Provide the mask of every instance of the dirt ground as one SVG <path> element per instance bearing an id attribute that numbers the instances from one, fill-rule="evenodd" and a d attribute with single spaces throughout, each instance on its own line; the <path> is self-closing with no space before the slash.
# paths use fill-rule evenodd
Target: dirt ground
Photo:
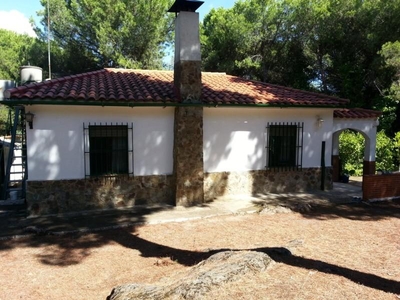
<path id="1" fill-rule="evenodd" d="M 106 299 L 114 286 L 126 283 L 154 283 L 175 273 L 187 269 L 220 249 L 264 251 L 276 261 L 271 268 L 260 274 L 255 274 L 211 291 L 205 299 L 400 299 L 400 202 L 388 202 L 371 205 L 353 204 L 314 208 L 310 211 L 301 213 L 251 214 L 223 216 L 185 222 L 160 224 L 104 231 L 85 235 L 53 236 L 40 236 L 0 241 L 0 263 L 1 267 L 0 286 L 0 299 Z M 274 249 L 284 247 L 291 249 L 292 255 L 281 255 Z"/>

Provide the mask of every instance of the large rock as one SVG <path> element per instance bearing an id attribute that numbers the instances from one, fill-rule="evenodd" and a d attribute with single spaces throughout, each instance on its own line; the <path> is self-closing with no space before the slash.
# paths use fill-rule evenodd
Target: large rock
<path id="1" fill-rule="evenodd" d="M 181 297 L 185 299 L 199 299 L 213 288 L 238 279 L 245 274 L 265 271 L 272 260 L 267 254 L 253 251 L 224 251 L 211 256 L 206 260 L 191 268 L 183 279 L 178 279 L 172 276 L 167 283 L 161 283 L 154 285 L 132 284 L 122 285 L 114 288 L 107 300 L 113 300 L 144 299 L 161 299 Z"/>

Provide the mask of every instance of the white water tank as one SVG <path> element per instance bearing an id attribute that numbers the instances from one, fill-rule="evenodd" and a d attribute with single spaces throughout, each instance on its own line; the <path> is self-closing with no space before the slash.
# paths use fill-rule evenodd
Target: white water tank
<path id="1" fill-rule="evenodd" d="M 0 80 L 0 100 L 3 100 L 5 97 L 4 93 L 7 89 L 11 89 L 11 88 L 15 87 L 15 82 L 11 80 Z"/>
<path id="2" fill-rule="evenodd" d="M 35 66 L 21 66 L 20 69 L 21 85 L 22 85 L 34 82 L 42 82 L 42 72 L 43 74 L 42 68 Z"/>

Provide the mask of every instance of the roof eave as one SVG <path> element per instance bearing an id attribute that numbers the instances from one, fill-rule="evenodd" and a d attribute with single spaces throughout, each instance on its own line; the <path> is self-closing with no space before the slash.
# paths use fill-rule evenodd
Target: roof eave
<path id="1" fill-rule="evenodd" d="M 342 104 L 323 104 L 314 105 L 302 104 L 298 105 L 294 104 L 293 105 L 283 104 L 256 104 L 234 103 L 192 103 L 170 102 L 132 102 L 98 101 L 66 101 L 54 100 L 32 99 L 5 99 L 0 102 L 4 105 L 11 107 L 21 105 L 55 105 L 78 106 L 90 106 L 113 107 L 175 107 L 179 106 L 216 107 L 258 107 L 281 108 L 338 108 L 342 107 Z"/>

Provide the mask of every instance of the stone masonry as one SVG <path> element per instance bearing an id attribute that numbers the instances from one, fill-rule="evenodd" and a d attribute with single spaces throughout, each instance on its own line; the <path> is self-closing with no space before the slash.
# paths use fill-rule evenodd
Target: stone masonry
<path id="1" fill-rule="evenodd" d="M 201 104 L 201 92 L 202 88 L 201 73 L 200 37 L 199 32 L 199 17 L 198 13 L 185 11 L 180 11 L 175 21 L 175 53 L 174 76 L 174 89 L 179 102 L 185 106 L 175 107 L 174 132 L 174 168 L 175 190 L 175 204 L 178 206 L 189 206 L 204 203 L 204 174 L 203 151 L 203 108 L 195 105 Z"/>
<path id="2" fill-rule="evenodd" d="M 174 64 L 174 86 L 175 92 L 180 102 L 185 103 L 200 103 L 201 91 L 202 86 L 201 79 L 201 61 L 181 61 Z"/>
<path id="3" fill-rule="evenodd" d="M 320 189 L 321 183 L 321 168 L 308 168 L 297 171 L 273 171 L 263 170 L 244 172 L 232 172 L 206 173 L 204 182 L 205 190 L 205 201 L 211 201 L 219 196 L 240 195 L 252 195 L 272 193 L 300 192 Z M 326 168 L 325 185 L 326 190 L 332 189 L 332 176 L 333 172 L 332 168 Z"/>
<path id="4" fill-rule="evenodd" d="M 26 200 L 28 204 L 28 215 L 45 215 L 80 211 L 102 209 L 109 209 L 128 208 L 137 205 L 168 204 L 174 205 L 173 190 L 173 179 L 172 175 L 161 175 L 157 176 L 142 176 L 132 177 L 124 176 L 109 178 L 96 178 L 72 180 L 44 181 L 28 181 Z"/>
<path id="5" fill-rule="evenodd" d="M 174 148 L 174 160 L 175 192 L 175 204 L 181 206 L 188 206 L 204 203 L 204 187 L 203 146 L 203 107 L 177 107 L 175 113 Z"/>
<path id="6" fill-rule="evenodd" d="M 175 181 L 172 175 L 146 176 L 129 177 L 125 176 L 110 178 L 95 178 L 75 180 L 43 181 L 29 181 L 27 191 L 28 212 L 30 216 L 55 214 L 90 210 L 128 208 L 138 205 L 175 204 L 174 192 L 182 191 L 177 196 L 183 205 L 198 203 L 199 198 L 203 201 L 211 201 L 220 196 L 239 195 L 251 195 L 286 192 L 299 192 L 320 189 L 321 172 L 319 168 L 304 169 L 300 171 L 292 171 L 276 172 L 263 170 L 244 172 L 224 172 L 203 174 L 201 166 L 197 169 L 185 168 L 185 164 L 181 165 L 180 178 L 187 178 L 187 181 L 179 180 L 179 189 L 175 189 Z M 325 189 L 332 189 L 332 168 L 327 168 Z M 188 153 L 184 155 L 187 160 L 191 160 L 190 147 L 188 145 Z M 190 144 L 194 142 L 184 141 Z M 199 153 L 196 158 L 200 158 Z"/>

